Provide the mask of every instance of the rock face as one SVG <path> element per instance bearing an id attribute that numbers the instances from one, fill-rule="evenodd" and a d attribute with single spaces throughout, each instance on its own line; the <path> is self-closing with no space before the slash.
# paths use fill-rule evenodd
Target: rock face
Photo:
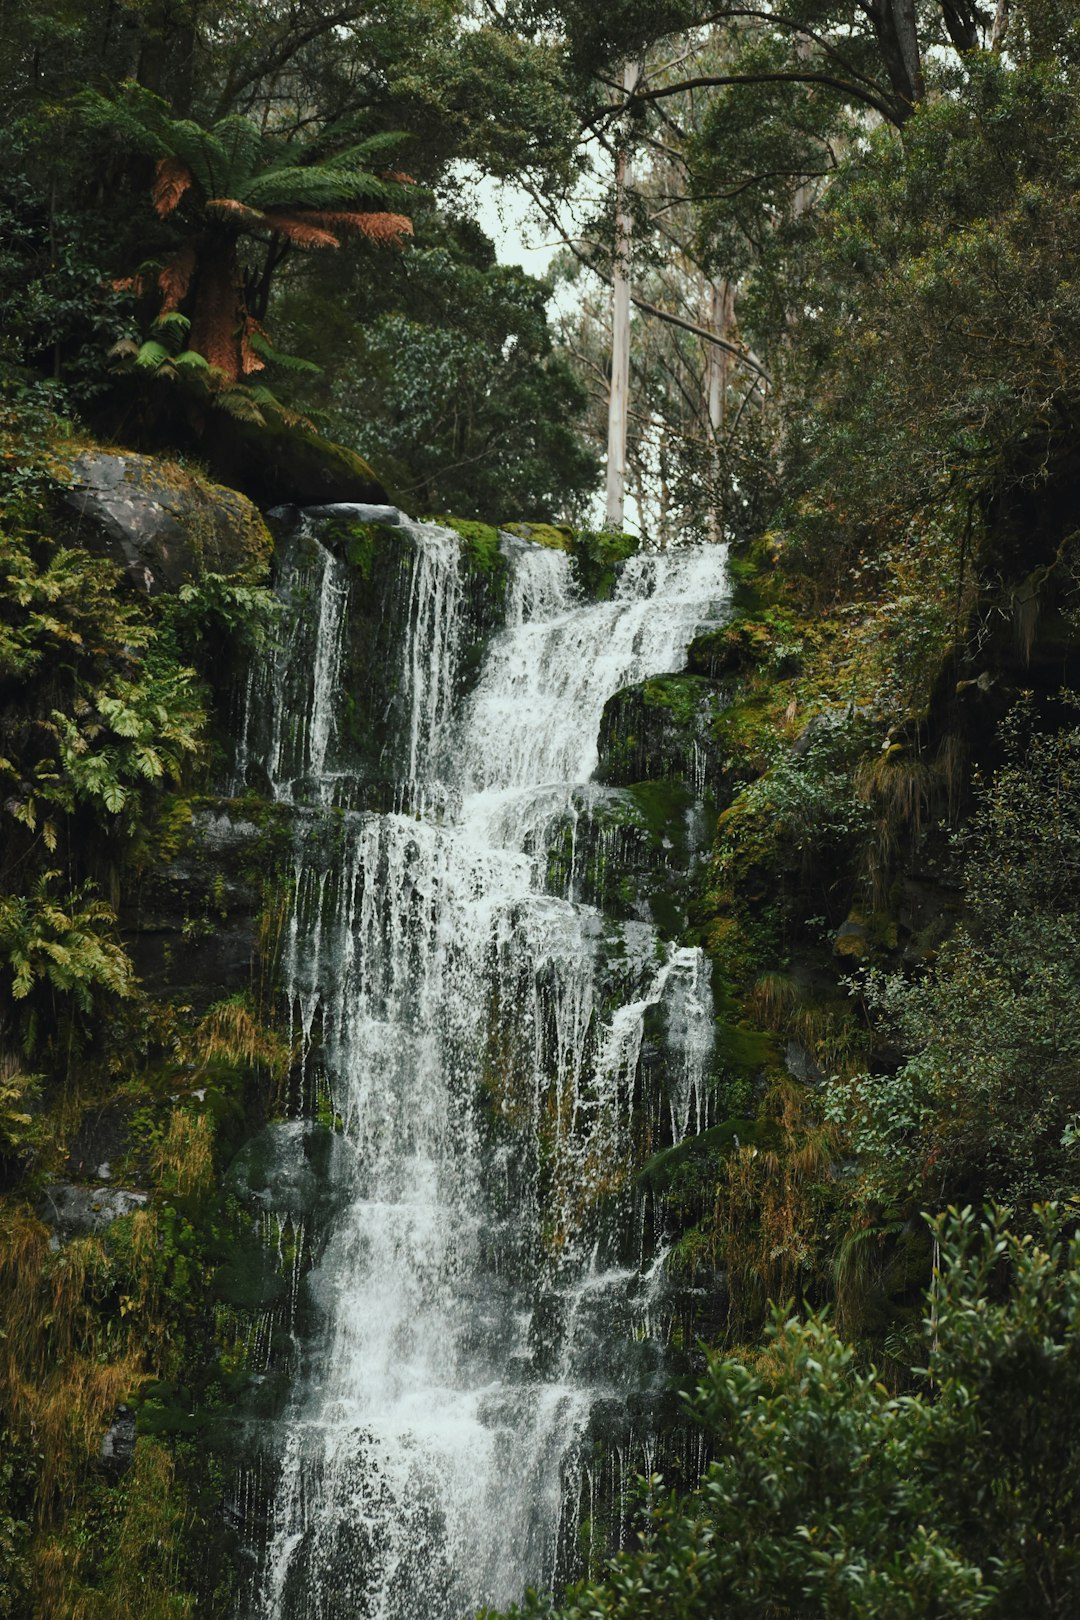
<path id="1" fill-rule="evenodd" d="M 174 590 L 208 572 L 244 574 L 254 580 L 266 574 L 272 547 L 271 537 L 255 505 L 238 492 L 210 482 L 176 464 L 133 453 L 90 450 L 75 456 L 70 463 L 72 480 L 61 499 L 75 516 L 78 542 L 120 564 L 137 588 L 151 595 Z"/>

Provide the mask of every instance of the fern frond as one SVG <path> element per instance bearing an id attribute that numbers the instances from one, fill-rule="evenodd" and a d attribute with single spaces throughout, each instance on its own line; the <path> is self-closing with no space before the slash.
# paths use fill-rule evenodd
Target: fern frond
<path id="1" fill-rule="evenodd" d="M 369 199 L 382 202 L 388 194 L 388 184 L 365 169 L 334 164 L 319 164 L 303 167 L 293 165 L 277 167 L 255 176 L 241 190 L 241 200 L 254 207 L 284 209 L 310 206 L 327 207 Z"/>
<path id="2" fill-rule="evenodd" d="M 141 369 L 155 371 L 171 362 L 172 357 L 168 349 L 158 342 L 153 340 L 148 340 L 141 345 L 135 358 L 135 365 Z"/>
<path id="3" fill-rule="evenodd" d="M 384 156 L 410 138 L 405 132 L 381 132 L 346 147 L 322 161 L 329 165 L 341 165 L 352 168 L 366 167 L 380 157 Z"/>
<path id="4" fill-rule="evenodd" d="M 249 119 L 241 115 L 230 115 L 213 125 L 213 134 L 228 157 L 228 185 L 218 188 L 233 194 L 238 193 L 261 165 L 265 156 L 266 141 L 258 127 Z"/>
<path id="5" fill-rule="evenodd" d="M 267 422 L 248 389 L 225 386 L 214 397 L 215 404 L 231 416 L 241 421 L 265 427 Z"/>
<path id="6" fill-rule="evenodd" d="M 399 249 L 404 247 L 404 238 L 413 236 L 413 222 L 406 216 L 394 213 L 382 212 L 361 213 L 344 216 L 351 228 L 364 237 L 379 244 Z"/>
<path id="7" fill-rule="evenodd" d="M 288 371 L 299 372 L 310 374 L 321 374 L 323 368 L 312 362 L 297 356 L 286 354 L 275 348 L 265 333 L 259 332 L 249 336 L 248 342 L 251 349 L 265 361 Z"/>
<path id="8" fill-rule="evenodd" d="M 306 213 L 294 214 L 267 214 L 263 216 L 266 225 L 276 233 L 282 235 L 298 246 L 308 248 L 340 247 L 340 239 L 331 232 L 311 222 L 312 216 Z"/>
<path id="9" fill-rule="evenodd" d="M 171 309 L 159 314 L 151 325 L 158 334 L 159 340 L 166 349 L 171 357 L 177 356 L 184 346 L 191 324 L 189 319 L 175 310 Z"/>
<path id="10" fill-rule="evenodd" d="M 189 373 L 208 376 L 211 369 L 207 360 L 201 353 L 192 349 L 186 349 L 175 357 L 174 364 L 179 370 Z"/>
<path id="11" fill-rule="evenodd" d="M 194 183 L 194 177 L 189 167 L 178 156 L 167 156 L 158 160 L 151 194 L 156 213 L 163 218 L 175 210 L 185 193 Z"/>

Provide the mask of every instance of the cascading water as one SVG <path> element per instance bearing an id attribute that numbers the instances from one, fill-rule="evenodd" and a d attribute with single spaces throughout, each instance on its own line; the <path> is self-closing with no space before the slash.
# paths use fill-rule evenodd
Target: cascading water
<path id="1" fill-rule="evenodd" d="M 252 679 L 240 766 L 249 771 L 257 710 L 272 794 L 297 806 L 295 897 L 282 964 L 296 1034 L 341 1134 L 339 1212 L 307 1282 L 316 1321 L 287 1414 L 270 1538 L 249 1613 L 266 1620 L 455 1620 L 485 1602 L 504 1604 L 559 1576 L 582 1478 L 580 1443 L 595 1410 L 649 1381 L 660 1359 L 648 1322 L 660 1272 L 620 1231 L 632 1194 L 641 1047 L 650 1009 L 665 1011 L 669 1081 L 656 1129 L 675 1141 L 704 1115 L 713 1008 L 701 952 L 662 944 L 647 921 L 613 925 L 590 906 L 546 889 L 548 840 L 582 802 L 577 788 L 594 770 L 603 703 L 621 686 L 682 666 L 690 637 L 714 616 L 724 593 L 723 557 L 716 547 L 630 559 L 609 603 L 582 601 L 567 556 L 508 538 L 507 627 L 493 639 L 471 695 L 454 709 L 467 615 L 459 542 L 448 530 L 404 524 L 411 557 L 395 696 L 403 730 L 392 813 L 326 809 L 353 803 L 337 746 L 350 572 L 323 547 L 310 520 L 282 591 L 295 607 L 278 654 Z"/>

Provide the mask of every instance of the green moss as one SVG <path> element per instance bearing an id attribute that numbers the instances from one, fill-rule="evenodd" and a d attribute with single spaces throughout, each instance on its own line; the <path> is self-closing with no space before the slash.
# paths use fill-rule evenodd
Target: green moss
<path id="1" fill-rule="evenodd" d="M 462 541 L 462 555 L 467 567 L 485 573 L 490 573 L 503 567 L 503 560 L 500 549 L 500 534 L 496 527 L 479 521 L 465 520 L 446 515 L 437 515 L 429 520 L 452 530 Z"/>
<path id="2" fill-rule="evenodd" d="M 567 526 L 516 521 L 504 525 L 505 531 L 550 549 L 572 552 L 574 548 L 574 531 Z"/>
<path id="3" fill-rule="evenodd" d="M 728 1119 L 655 1154 L 647 1161 L 639 1174 L 638 1181 L 656 1193 L 670 1188 L 677 1173 L 684 1167 L 695 1168 L 690 1161 L 715 1161 L 742 1146 L 765 1146 L 776 1137 L 776 1132 L 767 1121 L 740 1117 Z"/>
<path id="4" fill-rule="evenodd" d="M 639 812 L 643 823 L 654 840 L 662 845 L 671 847 L 675 859 L 684 860 L 687 854 L 687 815 L 694 803 L 692 792 L 684 782 L 677 779 L 636 783 L 624 789 Z"/>
<path id="5" fill-rule="evenodd" d="M 640 539 L 634 535 L 606 532 L 579 531 L 574 534 L 570 549 L 575 561 L 579 581 L 586 594 L 598 601 L 609 600 L 613 594 L 620 564 L 635 554 L 640 549 Z"/>

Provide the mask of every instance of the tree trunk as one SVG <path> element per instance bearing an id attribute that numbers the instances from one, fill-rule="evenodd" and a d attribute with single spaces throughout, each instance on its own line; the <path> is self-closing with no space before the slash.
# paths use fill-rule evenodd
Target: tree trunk
<path id="1" fill-rule="evenodd" d="M 242 374 L 242 345 L 245 314 L 239 282 L 235 238 L 208 234 L 200 246 L 198 266 L 195 278 L 190 347 L 203 355 L 210 364 L 220 369 L 229 381 L 236 382 Z"/>
<path id="2" fill-rule="evenodd" d="M 618 532 L 624 525 L 629 374 L 630 286 L 632 242 L 632 220 L 627 195 L 631 176 L 629 154 L 625 145 L 620 145 L 616 163 L 615 226 L 615 248 L 613 276 L 611 375 L 609 397 L 605 527 Z M 626 63 L 622 85 L 628 96 L 633 90 L 639 75 L 639 63 Z"/>
<path id="3" fill-rule="evenodd" d="M 716 345 L 706 345 L 706 388 L 709 431 L 712 446 L 711 457 L 714 488 L 720 483 L 719 446 L 724 426 L 731 359 L 729 352 Z M 734 282 L 725 279 L 710 283 L 706 323 L 720 339 L 729 340 L 733 329 L 736 286 Z M 709 540 L 718 541 L 723 537 L 714 502 L 710 499 L 708 523 Z"/>
<path id="4" fill-rule="evenodd" d="M 915 0 L 860 0 L 864 12 L 872 23 L 894 95 L 896 124 L 901 125 L 923 98 L 924 88 L 916 23 Z"/>

